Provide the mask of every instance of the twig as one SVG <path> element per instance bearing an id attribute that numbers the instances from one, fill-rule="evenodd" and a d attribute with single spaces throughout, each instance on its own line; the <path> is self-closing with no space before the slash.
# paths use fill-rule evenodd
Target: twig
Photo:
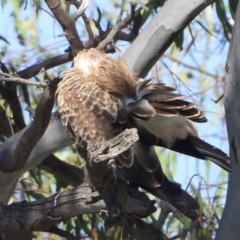
<path id="1" fill-rule="evenodd" d="M 216 105 L 222 98 L 223 100 L 224 95 L 223 93 L 217 100 L 215 100 L 211 98 L 211 99 Z"/>
<path id="2" fill-rule="evenodd" d="M 46 87 L 47 85 L 47 83 L 43 82 L 37 82 L 29 80 L 27 80 L 23 78 L 17 77 L 11 74 L 4 73 L 0 73 L 0 81 L 11 82 L 15 82 L 21 84 L 33 85 L 39 87 Z"/>
<path id="3" fill-rule="evenodd" d="M 177 59 L 172 57 L 172 56 L 165 54 L 162 56 L 165 57 L 185 67 L 198 72 L 205 74 L 215 79 L 217 79 L 222 78 L 220 79 L 224 78 L 217 75 L 211 73 L 203 69 L 196 67 L 192 66 L 181 61 Z"/>
<path id="4" fill-rule="evenodd" d="M 73 57 L 72 52 L 68 52 L 55 57 L 54 57 L 28 67 L 25 69 L 16 73 L 19 77 L 26 78 L 30 78 L 34 76 L 39 73 L 41 69 L 43 69 L 47 70 L 65 63 L 69 62 L 73 60 Z M 105 32 L 97 36 L 93 39 L 91 39 L 84 43 L 84 48 L 87 49 L 94 47 L 96 47 L 108 34 L 110 30 L 108 30 Z M 125 41 L 130 42 L 134 39 L 133 38 L 132 34 L 127 34 L 123 32 L 119 32 L 116 37 L 117 40 L 121 40 Z"/>
<path id="5" fill-rule="evenodd" d="M 71 52 L 69 53 L 61 54 L 61 55 L 54 57 L 28 67 L 27 68 L 16 73 L 19 77 L 24 78 L 30 78 L 38 74 L 41 70 L 42 69 L 48 70 L 49 69 L 60 65 L 71 61 L 73 58 L 73 56 Z"/>
<path id="6" fill-rule="evenodd" d="M 119 22 L 112 28 L 110 32 L 107 36 L 97 47 L 97 48 L 102 50 L 103 48 L 104 50 L 105 46 L 113 41 L 118 32 L 128 25 L 133 19 L 133 18 L 139 14 L 142 9 L 142 7 L 140 7 L 136 12 L 135 10 L 134 16 L 131 14 L 126 17 L 126 18 Z"/>
<path id="7" fill-rule="evenodd" d="M 89 39 L 92 39 L 90 40 L 94 39 L 94 35 L 90 25 L 89 22 L 89 20 L 86 15 L 84 11 L 82 14 L 82 17 L 85 24 L 86 29 L 88 33 Z M 72 3 L 73 4 L 74 4 L 77 9 L 79 9 L 83 3 L 78 2 L 77 0 L 73 0 Z"/>
<path id="8" fill-rule="evenodd" d="M 103 32 L 102 28 L 100 24 L 102 16 L 101 12 L 99 7 L 97 7 L 98 16 L 97 20 L 95 20 L 93 19 L 95 26 L 98 30 L 100 35 L 102 35 L 104 31 Z M 108 30 L 108 27 L 107 28 Z"/>
<path id="9" fill-rule="evenodd" d="M 33 0 L 34 3 L 37 8 L 45 12 L 54 19 L 55 19 L 53 15 L 48 11 L 41 6 L 42 5 L 37 2 L 39 1 Z"/>

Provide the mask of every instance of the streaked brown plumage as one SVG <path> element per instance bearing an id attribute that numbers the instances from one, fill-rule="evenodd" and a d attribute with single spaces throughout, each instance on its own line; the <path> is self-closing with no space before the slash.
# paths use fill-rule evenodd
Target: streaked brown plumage
<path id="1" fill-rule="evenodd" d="M 120 124 L 126 123 L 127 119 L 127 114 L 122 105 L 122 102 L 116 97 L 135 97 L 136 82 L 134 78 L 123 60 L 113 60 L 103 53 L 94 49 L 83 51 L 74 59 L 74 67 L 62 74 L 62 80 L 59 84 L 56 94 L 56 103 L 61 115 L 63 123 L 67 127 L 71 137 L 80 145 L 79 150 L 83 146 L 80 152 L 83 157 L 86 140 L 95 141 L 108 140 L 118 135 L 121 130 L 121 126 L 118 128 L 112 125 L 116 122 Z M 131 166 L 133 159 L 133 149 L 131 148 L 119 156 L 116 161 L 119 166 Z M 115 79 L 115 81 L 109 81 L 109 79 Z"/>
<path id="2" fill-rule="evenodd" d="M 59 84 L 56 94 L 56 103 L 64 124 L 73 140 L 77 143 L 80 154 L 86 158 L 86 140 L 94 141 L 107 140 L 116 136 L 126 127 L 137 127 L 139 131 L 140 141 L 133 147 L 116 158 L 117 166 L 122 167 L 118 171 L 119 175 L 124 176 L 129 180 L 158 196 L 168 200 L 183 213 L 191 218 L 195 218 L 198 205 L 195 200 L 178 186 L 172 183 L 166 178 L 154 150 L 150 145 L 159 145 L 203 159 L 210 157 L 212 161 L 229 171 L 231 170 L 227 157 L 224 153 L 199 139 L 192 122 L 206 122 L 206 117 L 193 104 L 184 100 L 185 96 L 176 93 L 174 88 L 166 86 L 162 83 L 155 83 L 150 80 L 145 80 L 134 77 L 123 59 L 112 59 L 104 53 L 95 49 L 81 51 L 74 59 L 74 67 L 61 74 L 62 80 Z M 190 139 L 195 139 L 193 145 Z M 178 147 L 179 142 L 183 148 Z"/>

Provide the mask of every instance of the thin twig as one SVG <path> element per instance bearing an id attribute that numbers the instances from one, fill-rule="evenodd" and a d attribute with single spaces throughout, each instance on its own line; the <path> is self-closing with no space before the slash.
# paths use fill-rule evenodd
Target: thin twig
<path id="1" fill-rule="evenodd" d="M 112 42 L 117 34 L 133 20 L 133 17 L 137 16 L 140 12 L 141 9 L 142 11 L 142 7 L 139 8 L 139 9 L 135 11 L 134 16 L 131 14 L 130 14 L 124 19 L 116 24 L 111 30 L 107 37 L 99 44 L 97 48 L 100 49 L 104 49 L 107 45 L 108 44 Z"/>
<path id="2" fill-rule="evenodd" d="M 211 99 L 216 105 L 222 98 L 223 100 L 224 95 L 223 93 L 217 100 L 215 100 L 211 98 Z"/>
<path id="3" fill-rule="evenodd" d="M 11 74 L 4 73 L 0 73 L 0 81 L 16 82 L 17 83 L 22 84 L 33 85 L 39 87 L 46 87 L 47 85 L 47 83 L 43 82 L 38 82 L 32 81 L 22 78 L 14 76 Z"/>
<path id="4" fill-rule="evenodd" d="M 177 59 L 172 57 L 172 56 L 165 54 L 162 56 L 165 57 L 183 66 L 192 70 L 197 71 L 201 73 L 205 74 L 215 79 L 219 79 L 220 78 L 222 79 L 223 77 L 213 74 L 203 69 L 196 67 L 192 66 L 181 61 Z"/>

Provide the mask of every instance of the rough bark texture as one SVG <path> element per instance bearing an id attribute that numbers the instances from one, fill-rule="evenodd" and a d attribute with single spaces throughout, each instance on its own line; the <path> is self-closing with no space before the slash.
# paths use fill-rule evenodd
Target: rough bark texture
<path id="1" fill-rule="evenodd" d="M 91 178 L 101 196 L 97 192 L 93 192 L 88 183 L 84 183 L 80 186 L 71 190 L 67 190 L 63 192 L 57 193 L 50 197 L 31 202 L 23 201 L 6 206 L 0 205 L 0 235 L 1 239 L 31 239 L 30 231 L 43 231 L 48 232 L 58 223 L 69 218 L 79 215 L 97 213 L 104 210 L 108 210 L 108 216 L 113 217 L 119 216 L 124 213 L 129 215 L 146 217 L 157 209 L 154 206 L 155 201 L 150 201 L 144 194 L 132 189 L 131 191 L 125 182 L 114 177 L 114 169 L 108 164 L 110 160 L 133 145 L 138 138 L 136 129 L 127 129 L 117 137 L 109 141 L 96 144 L 89 147 L 89 152 L 87 161 L 89 170 L 91 174 Z M 14 233 L 18 230 L 22 233 L 20 238 Z M 157 232 L 161 239 L 167 239 L 159 232 Z M 100 201 L 103 197 L 104 201 Z"/>
<path id="2" fill-rule="evenodd" d="M 227 128 L 228 133 L 231 165 L 234 173 L 230 175 L 228 185 L 228 189 L 226 203 L 225 207 L 217 234 L 215 240 L 223 240 L 227 239 L 231 240 L 240 239 L 240 190 L 239 186 L 240 180 L 240 122 L 239 118 L 240 114 L 240 81 L 239 77 L 240 69 L 240 54 L 239 56 L 240 48 L 239 40 L 240 38 L 240 4 L 238 4 L 237 12 L 236 16 L 234 29 L 230 46 L 225 70 L 226 72 L 225 86 L 224 101 L 226 116 Z"/>

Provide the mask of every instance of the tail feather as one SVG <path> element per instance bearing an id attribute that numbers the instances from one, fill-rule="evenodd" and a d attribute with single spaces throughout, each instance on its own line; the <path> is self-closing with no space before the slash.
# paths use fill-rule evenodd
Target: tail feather
<path id="1" fill-rule="evenodd" d="M 177 140 L 173 146 L 172 145 L 170 149 L 196 158 L 206 160 L 210 160 L 224 169 L 229 172 L 232 172 L 232 169 L 230 165 L 230 160 L 226 153 L 225 153 L 221 150 L 213 146 L 202 140 L 196 136 L 188 136 L 186 139 L 182 140 Z M 166 147 L 163 142 L 159 139 L 157 145 L 159 146 Z"/>
<path id="2" fill-rule="evenodd" d="M 228 156 L 228 155 L 218 148 L 215 147 L 202 140 L 197 136 L 195 136 L 191 134 L 188 135 L 186 139 L 183 140 L 177 139 L 173 146 L 168 147 L 162 140 L 143 128 L 139 128 L 138 135 L 139 133 L 140 142 L 147 146 L 154 146 L 152 145 L 163 147 L 192 157 L 204 160 L 209 160 L 213 162 L 224 169 L 225 170 L 232 173 L 232 169 L 230 164 L 230 160 Z"/>
<path id="3" fill-rule="evenodd" d="M 194 220 L 198 217 L 199 205 L 196 200 L 192 197 L 178 185 L 168 180 L 166 176 L 163 172 L 162 168 L 153 147 L 147 147 L 143 145 L 139 142 L 137 142 L 134 147 L 135 153 L 133 165 L 129 168 L 125 167 L 116 169 L 117 175 L 123 177 L 132 183 L 133 183 L 150 193 L 159 198 L 167 201 L 171 203 L 175 208 L 188 217 Z"/>
<path id="4" fill-rule="evenodd" d="M 200 207 L 196 200 L 189 194 L 184 190 L 177 184 L 169 181 L 167 184 L 166 188 L 164 191 L 160 188 L 153 189 L 153 188 L 150 189 L 145 187 L 144 189 L 153 195 L 172 204 L 175 208 L 188 217 L 193 220 L 196 220 L 199 214 L 199 211 Z"/>

